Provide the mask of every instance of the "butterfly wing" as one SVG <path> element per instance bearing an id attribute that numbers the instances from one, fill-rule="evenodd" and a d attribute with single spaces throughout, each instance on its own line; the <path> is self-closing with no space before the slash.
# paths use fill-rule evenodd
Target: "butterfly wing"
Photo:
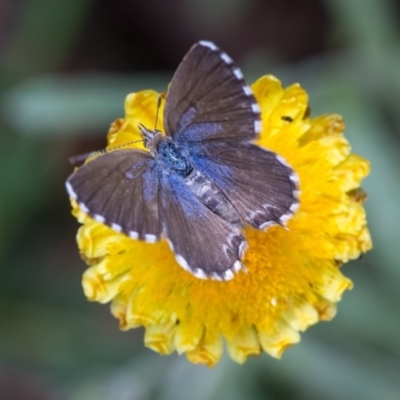
<path id="1" fill-rule="evenodd" d="M 172 175 L 163 177 L 162 184 L 162 211 L 165 232 L 171 247 L 175 254 L 177 262 L 184 268 L 199 278 L 208 278 L 220 280 L 230 280 L 239 269 L 244 268 L 241 262 L 246 246 L 245 240 L 239 228 L 229 223 L 215 214 L 202 203 L 184 184 L 178 177 Z"/>
<path id="2" fill-rule="evenodd" d="M 241 71 L 235 67 L 230 57 L 211 42 L 201 41 L 194 45 L 186 55 L 175 73 L 168 91 L 164 113 L 164 122 L 167 135 L 172 136 L 177 142 L 199 142 L 212 139 L 235 140 L 250 140 L 255 138 L 260 131 L 260 109 L 250 89 L 244 81 Z"/>
<path id="3" fill-rule="evenodd" d="M 160 238 L 162 227 L 159 212 L 159 175 L 153 158 L 148 152 L 130 149 L 128 150 L 121 150 L 105 154 L 84 165 L 76 171 L 68 178 L 66 185 L 69 195 L 77 201 L 81 210 L 90 215 L 96 220 L 109 226 L 119 232 L 123 232 L 132 238 L 154 242 Z"/>
<path id="4" fill-rule="evenodd" d="M 220 190 L 226 195 L 243 219 L 251 225 L 259 229 L 264 229 L 273 224 L 285 225 L 290 218 L 298 208 L 298 178 L 296 174 L 283 158 L 272 152 L 250 143 L 231 143 L 209 142 L 201 147 L 198 154 L 192 157 L 193 164 L 215 183 Z"/>

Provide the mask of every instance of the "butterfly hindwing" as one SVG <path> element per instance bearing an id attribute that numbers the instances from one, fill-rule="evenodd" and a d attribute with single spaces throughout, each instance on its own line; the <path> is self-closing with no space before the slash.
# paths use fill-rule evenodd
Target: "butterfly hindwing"
<path id="1" fill-rule="evenodd" d="M 66 184 L 70 196 L 76 200 L 81 210 L 90 215 L 96 220 L 109 226 L 115 230 L 124 233 L 132 238 L 155 242 L 160 238 L 162 227 L 159 212 L 159 180 L 153 157 L 146 151 L 129 149 L 116 151 L 102 155 L 82 166 L 69 177 Z"/>
<path id="2" fill-rule="evenodd" d="M 288 220 L 298 208 L 298 177 L 284 159 L 272 152 L 250 143 L 238 143 L 234 144 L 210 142 L 198 149 L 198 153 L 192 157 L 192 163 L 219 187 L 227 197 L 244 220 L 249 224 L 259 229 L 264 229 L 273 224 L 285 225 Z"/>
<path id="3" fill-rule="evenodd" d="M 229 223 L 211 211 L 175 176 L 164 176 L 162 183 L 162 211 L 165 233 L 174 252 L 176 259 L 181 266 L 199 278 L 208 278 L 220 280 L 227 280 L 232 278 L 237 271 L 243 267 L 241 260 L 244 254 L 246 242 L 239 228 Z"/>
<path id="4" fill-rule="evenodd" d="M 244 81 L 242 73 L 233 63 L 230 57 L 211 42 L 201 41 L 193 46 L 186 55 L 175 73 L 168 91 L 164 113 L 164 122 L 167 135 L 171 136 L 178 142 L 199 142 L 212 139 L 235 140 L 250 140 L 255 138 L 260 131 L 260 110 L 251 90 Z"/>

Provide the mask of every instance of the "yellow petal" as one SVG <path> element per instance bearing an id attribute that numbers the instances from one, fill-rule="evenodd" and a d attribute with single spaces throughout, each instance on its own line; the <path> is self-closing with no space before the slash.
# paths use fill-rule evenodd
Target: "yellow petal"
<path id="1" fill-rule="evenodd" d="M 234 336 L 231 340 L 227 340 L 227 346 L 228 352 L 231 358 L 238 363 L 243 364 L 246 360 L 248 356 L 252 356 L 260 354 L 261 349 L 257 334 L 254 328 L 248 325 L 243 325 L 240 329 Z"/>
<path id="2" fill-rule="evenodd" d="M 270 331 L 264 332 L 259 332 L 258 335 L 260 343 L 264 351 L 271 355 L 272 357 L 279 358 L 281 357 L 284 350 L 290 346 L 299 342 L 300 342 L 300 334 L 295 330 L 288 325 L 282 320 L 278 320 L 274 326 Z"/>
<path id="3" fill-rule="evenodd" d="M 146 327 L 145 336 L 145 346 L 153 350 L 165 355 L 170 354 L 174 351 L 173 339 L 176 327 L 176 324 L 173 322 L 167 322 L 160 324 L 156 324 L 150 325 Z"/>
<path id="4" fill-rule="evenodd" d="M 282 317 L 290 327 L 297 331 L 305 331 L 309 326 L 314 324 L 318 322 L 319 316 L 317 311 L 314 306 L 309 303 L 304 299 L 302 299 L 294 302 L 292 306 L 283 312 Z"/>
<path id="5" fill-rule="evenodd" d="M 186 353 L 187 359 L 193 363 L 206 365 L 209 367 L 215 366 L 220 359 L 222 355 L 223 349 L 223 345 L 222 338 L 217 334 L 206 331 L 202 339 L 197 347 L 193 350 Z"/>

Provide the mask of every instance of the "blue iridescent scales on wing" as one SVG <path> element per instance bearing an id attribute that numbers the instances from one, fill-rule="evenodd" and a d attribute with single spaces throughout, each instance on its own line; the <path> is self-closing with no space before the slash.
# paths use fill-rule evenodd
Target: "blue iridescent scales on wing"
<path id="1" fill-rule="evenodd" d="M 245 267 L 242 262 L 247 245 L 243 232 L 245 222 L 258 229 L 265 229 L 273 224 L 285 225 L 298 206 L 298 179 L 291 167 L 279 156 L 252 143 L 261 131 L 260 109 L 240 70 L 234 66 L 232 59 L 211 42 L 201 41 L 191 48 L 176 71 L 168 91 L 164 110 L 165 136 L 158 131 L 139 125 L 147 151 L 134 149 L 114 151 L 100 156 L 81 167 L 68 178 L 66 186 L 70 196 L 76 200 L 83 211 L 91 215 L 98 221 L 132 238 L 152 242 L 166 238 L 180 265 L 198 278 L 228 280 Z"/>

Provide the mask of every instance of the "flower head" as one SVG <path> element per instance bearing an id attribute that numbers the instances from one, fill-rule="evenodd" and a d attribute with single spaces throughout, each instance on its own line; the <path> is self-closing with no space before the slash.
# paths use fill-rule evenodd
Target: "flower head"
<path id="1" fill-rule="evenodd" d="M 358 257 L 372 247 L 362 204 L 364 197 L 359 184 L 369 171 L 369 162 L 351 153 L 350 145 L 343 136 L 344 124 L 339 115 L 325 115 L 310 119 L 306 93 L 297 83 L 283 90 L 280 82 L 272 76 L 263 76 L 251 86 L 262 111 L 262 132 L 258 144 L 283 156 L 300 177 L 300 207 L 286 227 L 276 226 L 260 232 L 248 226 L 245 231 L 249 248 L 243 261 L 248 272 L 240 272 L 232 280 L 225 282 L 198 279 L 180 267 L 165 240 L 152 244 L 131 239 L 90 218 L 73 202 L 74 214 L 82 224 L 77 237 L 80 250 L 89 267 L 83 277 L 84 291 L 89 300 L 105 303 L 111 301 L 112 313 L 119 319 L 121 329 L 127 330 L 141 326 L 145 327 L 145 345 L 161 354 L 184 353 L 191 362 L 214 366 L 221 357 L 225 339 L 230 357 L 241 364 L 250 355 L 257 355 L 264 351 L 275 357 L 280 357 L 285 348 L 300 341 L 300 332 L 319 321 L 332 319 L 344 291 L 352 287 L 352 282 L 339 271 L 341 264 Z M 152 126 L 155 120 L 158 94 L 151 90 L 128 95 L 125 104 L 126 117 L 113 122 L 108 135 L 108 145 L 113 147 L 140 139 L 139 125 Z M 162 108 L 159 112 L 158 130 L 162 128 Z M 140 142 L 131 147 L 143 147 Z"/>

